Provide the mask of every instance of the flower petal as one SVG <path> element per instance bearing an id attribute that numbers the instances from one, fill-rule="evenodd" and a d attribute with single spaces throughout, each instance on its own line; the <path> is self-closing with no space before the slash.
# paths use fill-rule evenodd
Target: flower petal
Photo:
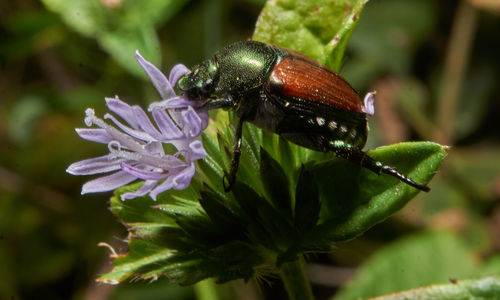
<path id="1" fill-rule="evenodd" d="M 110 153 L 105 156 L 83 160 L 70 165 L 67 170 L 70 174 L 83 175 L 113 172 L 113 174 L 95 179 L 84 184 L 82 188 L 82 193 L 102 192 L 112 190 L 138 179 L 146 180 L 137 191 L 123 194 L 121 199 L 128 199 L 149 194 L 154 200 L 158 193 L 171 189 L 183 189 L 188 186 L 195 172 L 194 161 L 207 155 L 200 140 L 199 135 L 208 123 L 208 112 L 199 113 L 192 107 L 200 107 L 204 101 L 191 101 L 183 95 L 179 96 L 175 94 L 174 86 L 180 77 L 191 72 L 186 66 L 179 64 L 172 69 L 168 79 L 161 71 L 136 52 L 135 57 L 155 86 L 163 100 L 150 104 L 149 109 L 153 117 L 154 122 L 143 109 L 136 105 L 132 106 L 120 100 L 117 96 L 113 98 L 106 98 L 106 104 L 111 112 L 104 115 L 102 119 L 97 117 L 93 109 L 87 109 L 84 121 L 89 127 L 94 125 L 100 128 L 82 129 L 76 129 L 77 133 L 83 138 L 88 140 L 107 144 Z M 173 155 L 165 153 L 164 142 L 173 145 L 177 152 Z M 108 123 L 105 119 L 113 121 Z"/>
<path id="2" fill-rule="evenodd" d="M 180 173 L 173 178 L 173 184 L 172 188 L 176 190 L 180 190 L 184 189 L 188 187 L 191 181 L 191 180 L 195 173 L 195 168 L 194 163 L 191 163 L 191 165 L 182 170 Z"/>
<path id="3" fill-rule="evenodd" d="M 122 201 L 125 200 L 143 196 L 150 192 L 157 184 L 159 182 L 156 180 L 146 180 L 141 186 L 139 189 L 134 192 L 130 192 L 122 194 L 120 197 Z"/>
<path id="4" fill-rule="evenodd" d="M 362 112 L 363 112 L 369 115 L 374 115 L 375 112 L 374 109 L 375 92 L 368 92 L 365 96 L 363 102 L 364 106 L 363 104 Z"/>
<path id="5" fill-rule="evenodd" d="M 156 200 L 157 195 L 172 188 L 176 190 L 180 190 L 184 189 L 188 187 L 195 172 L 194 162 L 187 167 L 179 171 L 173 171 L 167 179 L 160 184 L 151 191 L 149 195 L 154 200 Z"/>
<path id="6" fill-rule="evenodd" d="M 202 126 L 202 130 L 204 130 L 208 125 L 209 118 L 208 113 L 209 112 L 202 112 L 198 113 L 198 114 L 202 121 L 201 126 Z"/>
<path id="7" fill-rule="evenodd" d="M 133 166 L 124 162 L 121 162 L 120 165 L 123 171 L 124 171 L 140 179 L 145 180 L 160 180 L 165 178 L 169 175 L 168 174 L 167 172 L 161 172 L 144 170 Z"/>
<path id="8" fill-rule="evenodd" d="M 190 137 L 194 137 L 199 136 L 202 130 L 202 121 L 200 117 L 194 110 L 191 106 L 186 110 L 182 111 L 183 127 L 188 130 L 187 136 Z"/>
<path id="9" fill-rule="evenodd" d="M 80 137 L 86 140 L 106 144 L 113 140 L 113 137 L 107 133 L 105 129 L 97 128 L 76 128 L 75 130 Z"/>
<path id="10" fill-rule="evenodd" d="M 119 171 L 110 175 L 98 178 L 90 181 L 86 183 L 82 186 L 81 194 L 91 193 L 102 192 L 114 190 L 119 187 L 126 185 L 137 179 L 136 177 L 127 173 L 123 171 Z"/>
<path id="11" fill-rule="evenodd" d="M 148 108 L 149 112 L 155 109 L 181 109 L 186 108 L 190 106 L 197 107 L 201 105 L 202 105 L 202 103 L 198 101 L 192 101 L 185 98 L 186 97 L 178 96 L 180 97 L 176 97 L 169 99 L 151 103 Z"/>
<path id="12" fill-rule="evenodd" d="M 97 157 L 76 162 L 72 164 L 67 168 L 67 172 L 73 175 L 90 175 L 115 171 L 120 169 L 120 162 L 124 160 L 120 158 L 114 158 L 109 155 Z"/>
<path id="13" fill-rule="evenodd" d="M 105 98 L 106 104 L 109 109 L 113 112 L 115 113 L 128 123 L 132 128 L 137 129 L 138 129 L 138 124 L 136 118 L 134 114 L 131 106 L 126 103 L 122 101 L 117 97 L 113 98 Z"/>
<path id="14" fill-rule="evenodd" d="M 198 140 L 195 140 L 189 144 L 189 147 L 191 151 L 191 156 L 190 160 L 192 163 L 192 161 L 204 158 L 204 157 L 208 155 L 203 147 L 202 142 Z"/>
<path id="15" fill-rule="evenodd" d="M 156 156 L 160 156 L 161 157 L 165 155 L 164 149 L 162 143 L 158 142 L 150 142 L 144 146 L 145 150 L 149 153 Z"/>
<path id="16" fill-rule="evenodd" d="M 138 62 L 151 80 L 154 85 L 159 93 L 162 99 L 168 99 L 176 96 L 175 92 L 172 86 L 163 73 L 155 66 L 143 58 L 137 50 L 135 53 L 135 57 Z"/>
<path id="17" fill-rule="evenodd" d="M 117 126 L 128 135 L 140 140 L 148 142 L 154 142 L 158 140 L 158 139 L 152 136 L 148 133 L 141 130 L 136 130 L 125 125 L 116 119 L 113 115 L 109 114 L 105 114 L 104 117 L 105 119 L 109 119 Z"/>
<path id="18" fill-rule="evenodd" d="M 167 179 L 157 186 L 149 193 L 150 197 L 154 200 L 156 200 L 158 194 L 159 194 L 172 188 L 173 184 L 173 177 L 171 176 L 169 177 L 167 177 Z"/>
<path id="19" fill-rule="evenodd" d="M 183 137 L 183 133 L 177 126 L 173 121 L 165 110 L 161 109 L 155 109 L 152 111 L 152 115 L 155 121 L 163 136 L 163 140 L 178 139 Z"/>
<path id="20" fill-rule="evenodd" d="M 161 140 L 162 139 L 162 135 L 161 134 L 155 127 L 143 109 L 138 106 L 133 106 L 134 113 L 139 123 L 139 127 L 146 133 L 153 137 L 157 140 Z"/>
<path id="21" fill-rule="evenodd" d="M 180 77 L 191 72 L 185 65 L 181 64 L 176 64 L 171 70 L 169 76 L 169 82 L 174 86 L 177 82 Z"/>

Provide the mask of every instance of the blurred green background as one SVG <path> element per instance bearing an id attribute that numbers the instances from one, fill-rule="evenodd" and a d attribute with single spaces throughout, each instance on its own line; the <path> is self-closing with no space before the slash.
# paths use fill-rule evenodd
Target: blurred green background
<path id="1" fill-rule="evenodd" d="M 104 111 L 104 97 L 117 95 L 131 104 L 145 105 L 159 99 L 151 84 L 146 81 L 133 57 L 135 48 L 166 72 L 177 62 L 194 65 L 225 44 L 250 38 L 264 1 L 254 0 L 151 0 L 147 1 L 131 0 L 22 0 L 0 2 L 0 299 L 204 299 L 199 288 L 177 287 L 162 279 L 154 283 L 134 282 L 113 286 L 95 284 L 93 279 L 111 268 L 108 250 L 96 245 L 104 241 L 123 253 L 127 234 L 108 209 L 109 193 L 80 196 L 80 187 L 89 178 L 70 176 L 64 171 L 71 162 L 104 154 L 104 147 L 80 140 L 73 129 L 83 126 L 84 109 L 93 106 L 101 115 Z M 317 299 L 351 299 L 377 287 L 382 292 L 408 288 L 456 277 L 464 278 L 500 272 L 500 100 L 500 40 L 500 5 L 498 1 L 371 0 L 366 6 L 348 46 L 341 72 L 361 94 L 371 90 L 377 90 L 376 115 L 370 121 L 371 131 L 368 148 L 409 140 L 429 140 L 452 146 L 444 165 L 431 184 L 431 193 L 418 196 L 402 211 L 356 240 L 338 245 L 333 253 L 312 255 L 307 270 Z M 277 279 L 269 278 L 258 288 L 256 282 L 236 282 L 217 287 L 222 299 L 281 299 L 286 295 Z M 393 286 L 381 288 L 380 277 Z"/>

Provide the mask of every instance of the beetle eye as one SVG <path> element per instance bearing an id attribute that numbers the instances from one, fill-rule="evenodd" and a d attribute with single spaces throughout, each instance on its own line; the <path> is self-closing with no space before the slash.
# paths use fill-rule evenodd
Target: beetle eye
<path id="1" fill-rule="evenodd" d="M 187 75 L 183 75 L 177 82 L 176 85 L 180 90 L 185 92 L 186 91 L 189 89 L 190 81 L 189 77 Z"/>
<path id="2" fill-rule="evenodd" d="M 214 84 L 213 80 L 211 79 L 207 79 L 203 84 L 202 89 L 201 87 L 202 92 L 206 94 L 210 94 L 212 91 Z"/>

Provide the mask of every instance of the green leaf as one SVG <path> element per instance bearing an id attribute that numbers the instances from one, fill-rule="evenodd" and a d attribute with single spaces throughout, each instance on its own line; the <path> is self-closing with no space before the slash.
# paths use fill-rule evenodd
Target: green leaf
<path id="1" fill-rule="evenodd" d="M 312 237 L 317 238 L 323 236 L 330 241 L 339 241 L 348 240 L 360 235 L 376 224 L 384 220 L 400 209 L 420 191 L 390 176 L 384 174 L 379 175 L 344 160 L 335 160 L 330 162 L 319 164 L 312 169 L 318 181 L 318 187 L 322 200 L 322 209 L 320 219 L 320 224 Z M 438 144 L 430 142 L 408 142 L 378 148 L 368 152 L 369 155 L 385 164 L 396 167 L 400 171 L 419 183 L 427 184 L 435 174 L 447 153 L 446 148 Z"/>
<path id="2" fill-rule="evenodd" d="M 221 169 L 224 165 L 224 158 L 220 151 L 219 146 L 216 139 L 211 137 L 205 132 L 203 133 L 202 134 L 202 142 L 207 154 L 211 161 L 216 164 L 215 166 Z M 224 172 L 220 172 L 220 177 L 222 177 L 223 173 Z"/>
<path id="3" fill-rule="evenodd" d="M 116 61 L 129 72 L 140 77 L 146 78 L 146 75 L 134 58 L 134 53 L 137 50 L 149 61 L 156 65 L 160 64 L 161 59 L 159 50 L 160 46 L 154 27 L 146 21 L 134 27 L 128 28 L 122 28 L 116 31 L 109 31 L 103 32 L 98 36 L 98 41 L 101 47 L 111 54 Z"/>
<path id="4" fill-rule="evenodd" d="M 193 240 L 186 232 L 179 228 L 175 226 L 160 226 L 156 228 L 152 227 L 151 224 L 141 224 L 144 226 L 144 230 L 138 227 L 131 227 L 130 230 L 133 234 L 133 238 L 141 239 L 145 239 L 150 243 L 160 246 L 164 248 L 179 251 L 185 251 L 189 252 L 196 248 L 201 246 Z M 138 224 L 133 225 L 137 226 Z M 150 230 L 153 228 L 154 230 Z"/>
<path id="5" fill-rule="evenodd" d="M 451 278 L 458 279 L 474 276 L 478 268 L 478 263 L 462 240 L 452 233 L 444 232 L 429 232 L 408 237 L 383 248 L 371 257 L 360 267 L 352 280 L 335 296 L 334 300 L 345 300 L 371 297 L 426 285 L 436 283 L 447 283 Z"/>
<path id="6" fill-rule="evenodd" d="M 100 46 L 110 54 L 121 66 L 134 75 L 145 78 L 146 76 L 133 57 L 135 50 L 139 50 L 143 56 L 157 66 L 160 62 L 160 45 L 154 27 L 160 23 L 165 22 L 179 10 L 187 0 L 162 0 L 140 1 L 123 0 L 118 7 L 106 6 L 104 1 L 92 0 L 75 0 L 71 1 L 59 0 L 42 0 L 46 7 L 53 12 L 60 14 L 65 23 L 77 32 L 87 37 L 96 39 Z"/>
<path id="7" fill-rule="evenodd" d="M 122 21 L 126 22 L 129 24 L 139 24 L 146 20 L 156 26 L 165 23 L 181 9 L 184 4 L 188 2 L 188 0 L 154 0 L 142 1 L 124 0 L 121 9 L 123 13 Z"/>
<path id="8" fill-rule="evenodd" d="M 494 276 L 484 277 L 479 279 L 459 280 L 457 282 L 453 283 L 438 285 L 434 285 L 396 293 L 390 295 L 377 297 L 377 300 L 415 299 L 424 300 L 432 300 L 436 299 L 443 300 L 469 299 L 480 300 L 491 300 L 500 299 L 500 276 Z"/>
<path id="9" fill-rule="evenodd" d="M 348 40 L 355 27 L 366 0 L 326 0 L 310 1 L 288 0 L 267 1 L 259 17 L 253 37 L 254 40 L 260 41 L 292 49 L 304 54 L 330 67 L 334 70 L 339 70 L 343 54 Z"/>
<path id="10" fill-rule="evenodd" d="M 157 268 L 160 262 L 173 256 L 176 248 L 183 249 L 196 243 L 177 227 L 175 220 L 171 217 L 172 213 L 177 217 L 185 216 L 193 218 L 202 216 L 201 207 L 198 203 L 191 200 L 192 195 L 198 195 L 192 186 L 185 190 L 161 194 L 155 203 L 149 196 L 135 198 L 125 202 L 121 201 L 119 196 L 124 193 L 136 190 L 143 183 L 139 183 L 120 188 L 115 191 L 115 196 L 111 198 L 111 210 L 127 227 L 130 232 L 128 244 L 129 252 L 125 255 L 114 258 L 114 267 L 112 271 L 102 276 L 99 280 L 104 282 L 117 283 L 137 274 L 144 278 L 155 275 L 147 272 Z M 170 207 L 171 211 L 167 211 L 163 209 L 167 203 L 176 204 Z"/>
<path id="11" fill-rule="evenodd" d="M 124 256 L 118 256 L 113 261 L 114 268 L 110 272 L 105 274 L 97 280 L 101 282 L 115 284 L 125 280 L 137 273 L 145 266 L 150 266 L 155 264 L 159 261 L 161 261 L 173 256 L 175 252 L 174 250 L 166 249 L 162 247 L 156 247 L 146 240 L 140 239 L 131 239 L 129 242 L 129 252 Z M 148 277 L 143 272 L 141 277 Z"/>
<path id="12" fill-rule="evenodd" d="M 42 0 L 45 6 L 50 10 L 61 15 L 66 24 L 79 33 L 85 36 L 90 37 L 95 36 L 105 28 L 107 20 L 107 13 L 105 8 L 99 0 L 77 0 L 73 1 L 57 0 Z"/>

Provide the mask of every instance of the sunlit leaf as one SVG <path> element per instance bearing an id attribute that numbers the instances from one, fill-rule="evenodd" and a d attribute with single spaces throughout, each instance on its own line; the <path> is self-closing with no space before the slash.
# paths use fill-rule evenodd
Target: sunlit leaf
<path id="1" fill-rule="evenodd" d="M 339 69 L 347 42 L 358 21 L 361 12 L 367 0 L 321 0 L 315 1 L 279 0 L 267 2 L 258 20 L 253 37 L 254 40 L 260 41 L 295 50 L 329 66 L 334 70 Z"/>
<path id="2" fill-rule="evenodd" d="M 335 296 L 334 300 L 346 300 L 372 297 L 417 287 L 435 283 L 445 283 L 452 279 L 460 280 L 475 275 L 478 264 L 463 241 L 453 234 L 445 232 L 430 232 L 409 237 L 396 242 L 383 248 L 371 257 L 360 267 L 352 280 Z"/>
<path id="3" fill-rule="evenodd" d="M 459 280 L 448 284 L 436 285 L 432 285 L 411 290 L 400 292 L 385 296 L 381 296 L 374 299 L 379 300 L 414 299 L 425 300 L 432 300 L 436 299 L 445 300 L 468 299 L 483 300 L 491 300 L 498 299 L 500 292 L 500 276 L 491 276 L 478 279 Z"/>
<path id="4" fill-rule="evenodd" d="M 320 164 L 313 169 L 318 180 L 318 186 L 322 199 L 321 226 L 317 231 L 317 235 L 323 235 L 329 239 L 338 241 L 351 239 L 361 234 L 374 225 L 384 220 L 400 209 L 420 191 L 387 175 L 378 175 L 344 160 L 336 160 Z M 441 145 L 429 142 L 408 142 L 383 147 L 368 151 L 369 155 L 385 164 L 396 167 L 399 171 L 422 184 L 427 184 L 435 174 L 447 153 L 446 149 Z"/>

